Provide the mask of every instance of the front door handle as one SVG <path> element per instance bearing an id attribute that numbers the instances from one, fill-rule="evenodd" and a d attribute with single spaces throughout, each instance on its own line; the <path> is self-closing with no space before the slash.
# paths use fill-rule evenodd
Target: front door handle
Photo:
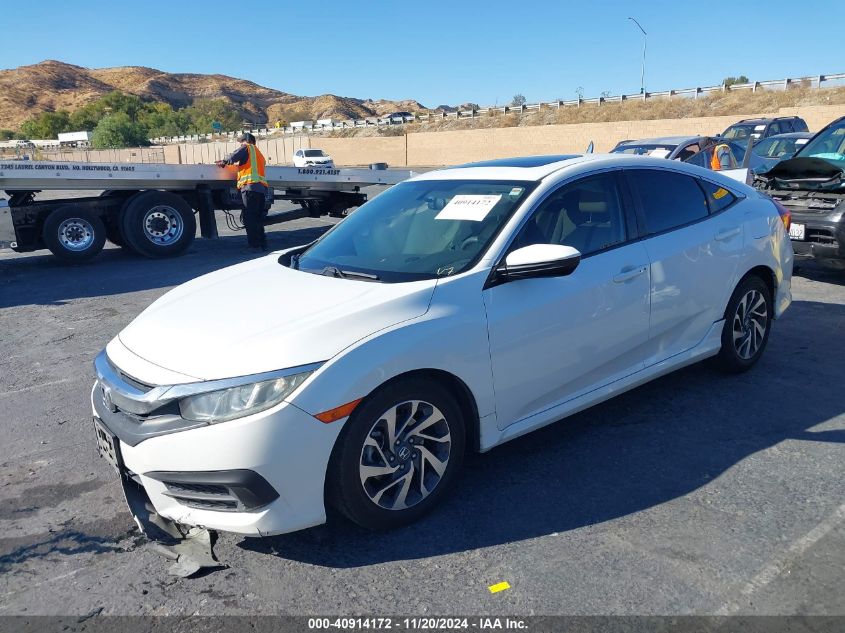
<path id="1" fill-rule="evenodd" d="M 720 230 L 715 236 L 715 240 L 720 241 L 724 241 L 732 238 L 739 235 L 741 232 L 741 227 L 732 227 L 734 228 L 724 229 Z"/>
<path id="2" fill-rule="evenodd" d="M 613 281 L 616 283 L 623 283 L 635 278 L 645 273 L 649 267 L 645 266 L 625 266 L 618 274 L 613 277 Z"/>

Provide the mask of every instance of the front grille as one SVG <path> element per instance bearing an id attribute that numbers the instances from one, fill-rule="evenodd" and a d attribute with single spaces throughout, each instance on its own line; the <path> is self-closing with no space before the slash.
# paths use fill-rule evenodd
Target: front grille
<path id="1" fill-rule="evenodd" d="M 169 490 L 176 492 L 192 492 L 203 493 L 213 495 L 228 495 L 228 490 L 225 486 L 213 484 L 181 483 L 165 482 Z"/>
<path id="2" fill-rule="evenodd" d="M 230 512 L 238 510 L 237 503 L 236 501 L 225 500 L 214 500 L 208 499 L 200 500 L 194 499 L 187 501 L 181 501 L 187 506 L 199 509 L 204 509 L 218 511 L 226 511 Z"/>
<path id="3" fill-rule="evenodd" d="M 789 209 L 800 214 L 826 214 L 832 212 L 845 202 L 845 196 L 839 195 L 828 195 L 818 192 L 810 192 L 803 194 L 796 194 L 768 192 L 775 199 Z"/>
<path id="4" fill-rule="evenodd" d="M 238 498 L 231 493 L 228 487 L 217 484 L 209 484 L 163 481 L 167 491 L 163 494 L 189 507 L 219 511 L 238 511 L 244 509 Z"/>
<path id="5" fill-rule="evenodd" d="M 190 472 L 176 471 L 150 471 L 145 476 L 160 482 L 166 487 L 163 494 L 186 506 L 201 509 L 236 512 L 251 511 L 265 506 L 279 497 L 278 492 L 260 475 L 254 471 L 242 469 L 235 470 Z"/>
<path id="6" fill-rule="evenodd" d="M 823 244 L 835 245 L 837 243 L 833 231 L 828 229 L 821 229 L 807 228 L 806 230 L 805 241 Z"/>
<path id="7" fill-rule="evenodd" d="M 154 388 L 154 386 L 142 382 L 130 376 L 118 368 L 109 360 L 108 362 L 113 371 L 114 371 L 128 384 L 145 393 Z"/>

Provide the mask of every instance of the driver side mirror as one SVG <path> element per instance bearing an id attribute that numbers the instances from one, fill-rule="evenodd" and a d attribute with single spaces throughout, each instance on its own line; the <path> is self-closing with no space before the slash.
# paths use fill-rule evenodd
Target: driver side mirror
<path id="1" fill-rule="evenodd" d="M 576 269 L 580 262 L 581 254 L 578 250 L 570 246 L 551 244 L 534 244 L 516 250 L 508 254 L 503 262 L 496 267 L 490 285 L 495 285 L 519 279 L 546 277 L 559 277 L 569 275 Z"/>

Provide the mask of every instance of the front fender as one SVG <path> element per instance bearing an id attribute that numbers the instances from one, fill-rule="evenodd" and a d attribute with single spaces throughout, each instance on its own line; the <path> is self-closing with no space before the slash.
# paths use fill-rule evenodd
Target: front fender
<path id="1" fill-rule="evenodd" d="M 289 400 L 292 404 L 313 415 L 365 397 L 390 379 L 415 370 L 436 369 L 455 375 L 466 384 L 474 398 L 480 418 L 495 412 L 486 318 L 481 292 L 488 271 L 479 271 L 439 282 L 434 292 L 430 308 L 424 315 L 377 332 L 349 347 L 324 364 L 310 380 L 307 386 Z"/>

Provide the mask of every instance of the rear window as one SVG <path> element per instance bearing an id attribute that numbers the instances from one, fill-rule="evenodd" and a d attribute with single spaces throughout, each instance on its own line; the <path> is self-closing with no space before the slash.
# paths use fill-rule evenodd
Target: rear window
<path id="1" fill-rule="evenodd" d="M 638 170 L 629 171 L 629 180 L 634 191 L 639 198 L 645 218 L 647 231 L 651 233 L 659 233 L 697 221 L 708 216 L 708 206 L 701 188 L 692 177 L 672 172 L 660 170 Z"/>
<path id="2" fill-rule="evenodd" d="M 736 196 L 723 187 L 706 181 L 698 181 L 704 190 L 711 213 L 718 213 L 729 207 L 737 200 Z"/>

